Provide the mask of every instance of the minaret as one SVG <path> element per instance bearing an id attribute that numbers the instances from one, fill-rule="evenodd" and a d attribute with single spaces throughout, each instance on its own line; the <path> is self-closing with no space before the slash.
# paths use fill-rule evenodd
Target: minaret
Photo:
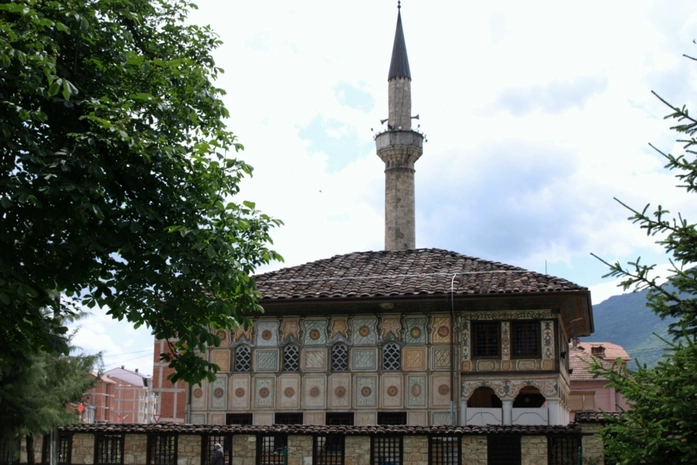
<path id="1" fill-rule="evenodd" d="M 401 19 L 401 6 L 398 1 L 398 17 L 388 78 L 388 100 L 389 110 L 386 130 L 375 136 L 377 154 L 385 164 L 385 249 L 390 251 L 415 249 L 415 221 L 414 164 L 422 154 L 423 135 L 411 129 L 411 77 Z"/>

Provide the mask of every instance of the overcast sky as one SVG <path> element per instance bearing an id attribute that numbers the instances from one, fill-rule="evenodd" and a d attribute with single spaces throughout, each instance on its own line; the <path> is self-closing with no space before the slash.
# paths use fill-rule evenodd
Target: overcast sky
<path id="1" fill-rule="evenodd" d="M 440 248 L 562 277 L 591 288 L 594 304 L 620 291 L 601 277 L 607 269 L 589 253 L 620 263 L 642 257 L 642 261 L 665 263 L 667 259 L 651 239 L 626 220 L 628 213 L 612 197 L 639 209 L 658 203 L 695 221 L 697 206 L 676 187 L 677 179 L 663 169 L 664 160 L 648 146 L 649 141 L 667 151 L 680 152 L 669 122 L 662 119 L 670 110 L 651 94 L 652 89 L 677 106 L 693 103 L 697 65 L 681 55 L 697 56 L 697 10 L 693 1 L 531 1 L 468 2 L 447 0 L 404 0 L 401 11 L 412 77 L 412 110 L 428 140 L 416 168 L 416 245 L 420 248 Z M 231 114 L 229 125 L 246 148 L 239 156 L 255 168 L 253 179 L 244 182 L 239 200 L 254 200 L 260 210 L 282 220 L 286 226 L 273 231 L 274 247 L 286 260 L 262 271 L 352 252 L 384 249 L 384 165 L 376 155 L 371 129 L 378 131 L 387 115 L 387 77 L 397 16 L 396 1 L 376 0 L 331 1 L 325 0 L 266 1 L 198 0 L 199 10 L 191 14 L 192 22 L 211 25 L 224 43 L 213 55 L 225 73 L 218 81 Z M 147 330 L 136 331 L 100 316 L 84 322 L 76 340 L 86 350 L 104 349 L 107 368 L 123 364 L 149 373 L 152 369 L 152 339 Z"/>

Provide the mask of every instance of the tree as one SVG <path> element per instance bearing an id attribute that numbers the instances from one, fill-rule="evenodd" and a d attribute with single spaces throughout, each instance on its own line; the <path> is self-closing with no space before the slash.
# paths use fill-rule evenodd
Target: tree
<path id="1" fill-rule="evenodd" d="M 625 267 L 618 262 L 613 264 L 605 262 L 611 270 L 606 276 L 623 278 L 621 287 L 637 290 L 648 289 L 647 298 L 648 304 L 656 314 L 662 317 L 671 316 L 678 319 L 668 327 L 674 339 L 670 344 L 663 359 L 653 369 L 641 364 L 635 372 L 617 362 L 609 370 L 597 364 L 592 368 L 596 374 L 605 378 L 629 401 L 630 409 L 617 416 L 606 416 L 608 423 L 601 433 L 604 438 L 608 463 L 634 464 L 697 463 L 697 343 L 697 267 L 697 225 L 679 215 L 671 217 L 670 212 L 659 205 L 653 212 L 648 204 L 641 212 L 619 202 L 631 211 L 630 220 L 637 224 L 650 236 L 655 236 L 670 258 L 672 269 L 666 285 L 662 285 L 658 277 L 651 275 L 656 265 L 643 265 L 639 259 Z M 667 161 L 666 168 L 676 171 L 681 187 L 689 193 L 697 193 L 697 160 L 695 156 L 697 120 L 690 116 L 687 107 L 675 107 L 654 93 L 672 111 L 666 118 L 677 121 L 671 128 L 679 134 L 679 140 L 683 145 L 684 153 L 676 156 L 662 151 L 652 145 Z"/>
<path id="2" fill-rule="evenodd" d="M 251 175 L 252 167 L 231 156 L 243 148 L 223 122 L 229 114 L 221 99 L 224 92 L 212 84 L 220 72 L 210 54 L 221 43 L 209 28 L 186 24 L 186 14 L 194 5 L 182 0 L 1 0 L 0 5 L 0 254 L 0 370 L 27 362 L 34 349 L 65 354 L 68 348 L 64 318 L 78 306 L 105 307 L 112 318 L 150 327 L 158 337 L 172 340 L 171 354 L 161 356 L 177 371 L 173 378 L 195 383 L 206 377 L 212 379 L 218 368 L 194 353 L 221 342 L 215 331 L 249 323 L 245 316 L 260 309 L 251 275 L 258 265 L 282 258 L 269 248 L 269 231 L 281 222 L 257 211 L 253 202 L 232 202 L 243 177 Z"/>

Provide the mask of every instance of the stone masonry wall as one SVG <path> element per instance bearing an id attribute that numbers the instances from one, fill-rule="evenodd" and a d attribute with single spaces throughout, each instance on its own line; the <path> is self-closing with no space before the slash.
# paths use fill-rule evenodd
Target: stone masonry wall
<path id="1" fill-rule="evenodd" d="M 488 446 L 487 437 L 478 435 L 476 436 L 463 436 L 462 441 L 462 465 L 487 465 L 488 459 L 487 444 Z"/>
<path id="2" fill-rule="evenodd" d="M 582 447 L 584 460 L 595 465 L 604 465 L 604 450 L 602 440 L 598 433 L 600 429 L 600 424 L 592 424 L 586 423 L 582 425 L 582 431 L 584 435 L 582 438 Z"/>
<path id="3" fill-rule="evenodd" d="M 71 463 L 79 465 L 84 464 L 92 464 L 94 461 L 94 456 L 95 452 L 94 449 L 95 439 L 93 434 L 83 434 L 77 433 L 73 435 L 71 458 Z"/>
<path id="4" fill-rule="evenodd" d="M 548 461 L 548 444 L 546 436 L 521 436 L 521 465 L 547 465 Z"/>
<path id="5" fill-rule="evenodd" d="M 233 435 L 232 440 L 232 463 L 235 465 L 256 465 L 256 435 L 242 435 Z"/>
<path id="6" fill-rule="evenodd" d="M 147 460 L 147 435 L 137 434 L 126 434 L 124 438 L 124 446 L 123 450 L 124 452 L 124 465 L 144 465 Z"/>
<path id="7" fill-rule="evenodd" d="M 347 436 L 345 440 L 345 454 L 344 465 L 370 465 L 371 440 L 370 437 L 364 436 Z"/>
<path id="8" fill-rule="evenodd" d="M 312 464 L 313 454 L 313 437 L 308 435 L 303 435 L 301 436 L 289 436 L 288 441 L 288 465 L 308 465 Z"/>
<path id="9" fill-rule="evenodd" d="M 201 465 L 201 446 L 202 444 L 201 437 L 197 435 L 178 435 L 177 452 L 177 465 Z"/>
<path id="10" fill-rule="evenodd" d="M 404 465 L 428 465 L 428 458 L 429 448 L 428 437 L 424 436 L 405 436 L 403 440 L 403 461 Z"/>

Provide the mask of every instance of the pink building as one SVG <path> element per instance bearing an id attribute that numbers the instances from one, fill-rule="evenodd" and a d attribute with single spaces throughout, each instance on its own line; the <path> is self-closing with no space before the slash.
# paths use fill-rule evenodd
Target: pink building
<path id="1" fill-rule="evenodd" d="M 600 411 L 615 412 L 622 408 L 627 409 L 627 401 L 612 387 L 608 387 L 606 378 L 595 378 L 590 371 L 590 366 L 594 360 L 598 360 L 606 367 L 612 366 L 613 362 L 618 359 L 625 365 L 631 359 L 625 350 L 619 345 L 607 342 L 581 342 L 575 341 L 570 348 L 570 354 L 569 365 L 571 373 L 570 382 L 571 391 L 570 396 L 570 420 L 573 421 L 577 412 L 586 411 Z"/>

